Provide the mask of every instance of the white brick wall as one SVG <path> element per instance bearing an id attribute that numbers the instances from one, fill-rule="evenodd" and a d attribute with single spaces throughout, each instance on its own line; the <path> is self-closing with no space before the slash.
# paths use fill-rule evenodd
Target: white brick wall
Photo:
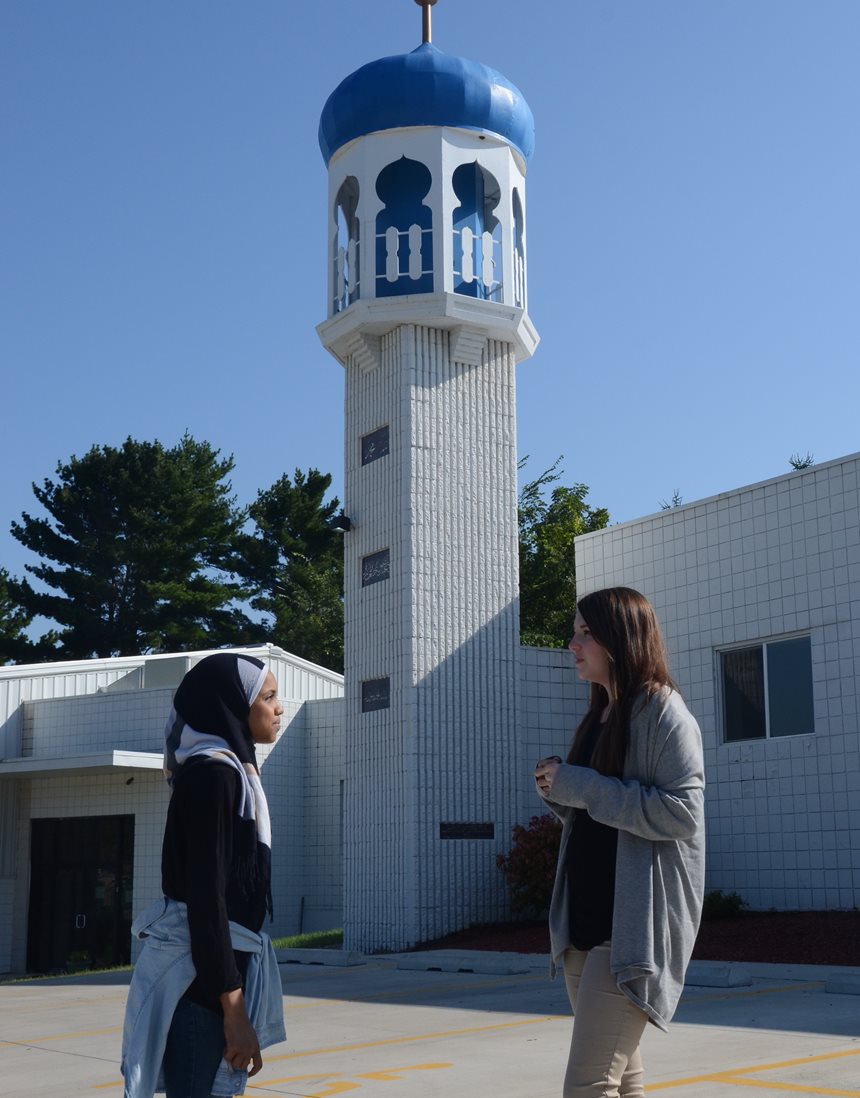
<path id="1" fill-rule="evenodd" d="M 160 773 L 156 771 L 137 771 L 132 784 L 127 785 L 129 774 L 125 772 L 90 776 L 35 779 L 21 784 L 27 786 L 27 795 L 21 797 L 18 824 L 18 870 L 13 918 L 10 923 L 0 923 L 0 957 L 5 946 L 9 952 L 12 971 L 23 971 L 26 963 L 27 900 L 29 889 L 30 821 L 36 819 L 112 815 L 135 815 L 133 910 L 137 911 L 161 895 L 160 878 L 161 843 L 169 791 Z"/>
<path id="2" fill-rule="evenodd" d="M 520 734 L 520 761 L 517 784 L 518 809 L 517 822 L 526 824 L 531 817 L 544 811 L 535 791 L 533 777 L 534 765 L 538 759 L 550 755 L 566 756 L 577 725 L 584 715 L 588 705 L 588 686 L 580 681 L 569 652 L 565 649 L 522 647 L 521 652 Z"/>
<path id="3" fill-rule="evenodd" d="M 384 337 L 380 366 L 366 373 L 356 361 L 347 366 L 346 431 L 346 510 L 356 523 L 346 540 L 346 646 L 347 658 L 345 827 L 346 865 L 344 928 L 349 946 L 366 949 L 401 948 L 471 922 L 490 921 L 503 913 L 507 898 L 494 862 L 496 851 L 506 849 L 516 809 L 518 654 L 514 361 L 509 345 L 488 341 L 482 366 L 468 368 L 451 362 L 446 331 L 406 324 Z M 361 713 L 360 682 L 382 676 L 391 677 L 391 708 Z M 364 466 L 360 465 L 360 437 L 386 423 L 391 427 L 391 454 Z M 391 550 L 391 579 L 361 588 L 361 558 L 387 547 Z M 495 839 L 439 839 L 442 822 L 493 823 Z"/>
<path id="4" fill-rule="evenodd" d="M 73 698 L 61 698 L 26 703 L 22 752 L 24 756 L 45 757 L 122 749 L 158 753 L 163 750 L 165 722 L 172 702 L 173 690 L 169 689 L 137 690 L 91 694 Z"/>
<path id="5" fill-rule="evenodd" d="M 302 849 L 304 841 L 304 800 L 303 777 L 307 731 L 303 702 L 285 702 L 281 730 L 275 744 L 268 748 L 258 748 L 257 755 L 272 822 L 272 883 L 274 922 L 265 930 L 274 937 L 297 933 L 299 921 L 300 887 L 302 871 Z"/>
<path id="6" fill-rule="evenodd" d="M 251 651 L 269 661 L 285 703 L 285 716 L 277 744 L 258 753 L 274 820 L 273 881 L 276 920 L 271 929 L 275 935 L 294 933 L 299 927 L 301 902 L 305 896 L 305 928 L 340 925 L 340 905 L 334 894 L 340 875 L 339 816 L 329 811 L 338 800 L 342 770 L 342 677 L 265 646 Z M 0 730 L 5 730 L 8 757 L 46 758 L 123 749 L 160 753 L 173 689 L 141 689 L 147 658 L 0 669 Z M 133 907 L 136 912 L 161 894 L 160 865 L 162 839 L 169 791 L 159 770 L 118 770 L 107 773 L 56 772 L 44 777 L 0 779 L 0 973 L 25 968 L 30 856 L 30 823 L 32 819 L 131 814 L 135 816 Z M 313 798 L 321 819 L 309 828 L 307 806 Z M 325 860 L 325 873 L 316 872 L 317 861 L 305 848 Z M 307 762 L 308 736 L 316 758 Z M 292 690 L 305 691 L 297 698 L 289 696 Z M 310 699 L 306 717 L 303 697 Z"/>
<path id="7" fill-rule="evenodd" d="M 739 891 L 752 908 L 848 908 L 860 903 L 860 738 L 857 715 L 860 674 L 860 454 L 851 456 L 577 538 L 577 583 L 579 592 L 620 584 L 633 585 L 653 601 L 664 627 L 673 670 L 703 732 L 707 781 L 708 887 Z M 726 744 L 720 727 L 717 649 L 740 642 L 751 643 L 800 632 L 811 637 L 815 734 Z"/>

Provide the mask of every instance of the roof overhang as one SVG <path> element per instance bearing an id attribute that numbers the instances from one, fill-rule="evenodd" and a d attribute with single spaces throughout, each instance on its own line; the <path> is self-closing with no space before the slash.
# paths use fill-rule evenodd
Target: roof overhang
<path id="1" fill-rule="evenodd" d="M 476 299 L 463 295 L 442 291 L 433 293 L 360 299 L 316 327 L 322 344 L 344 367 L 351 356 L 355 356 L 364 369 L 372 369 L 380 363 L 380 337 L 405 324 L 416 324 L 450 330 L 454 341 L 451 349 L 453 360 L 476 366 L 480 361 L 480 350 L 476 362 L 470 354 L 458 359 L 456 347 L 465 343 L 485 344 L 488 338 L 510 343 L 517 363 L 531 357 L 539 342 L 539 336 L 524 308 Z"/>
<path id="2" fill-rule="evenodd" d="M 82 775 L 103 774 L 118 771 L 163 770 L 163 757 L 161 753 L 115 750 L 87 754 L 56 756 L 35 756 L 0 759 L 0 778 L 56 777 Z"/>

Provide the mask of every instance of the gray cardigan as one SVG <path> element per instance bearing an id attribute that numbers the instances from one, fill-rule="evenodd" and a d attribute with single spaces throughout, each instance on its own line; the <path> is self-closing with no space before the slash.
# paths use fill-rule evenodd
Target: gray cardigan
<path id="1" fill-rule="evenodd" d="M 634 703 L 629 749 L 622 779 L 607 777 L 590 768 L 563 764 L 558 768 L 548 797 L 542 798 L 563 823 L 561 846 L 550 910 L 550 932 L 553 968 L 570 945 L 568 892 L 565 870 L 565 855 L 573 824 L 573 808 L 585 808 L 594 820 L 619 829 L 610 964 L 620 988 L 660 1029 L 666 1029 L 676 1009 L 699 925 L 704 889 L 704 776 L 700 729 L 678 693 L 665 688 L 643 703 Z"/>

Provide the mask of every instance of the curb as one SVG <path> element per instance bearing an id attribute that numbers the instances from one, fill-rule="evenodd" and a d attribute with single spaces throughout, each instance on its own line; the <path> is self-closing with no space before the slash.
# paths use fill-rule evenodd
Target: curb
<path id="1" fill-rule="evenodd" d="M 537 969 L 544 972 L 548 971 L 549 956 L 541 954 L 504 953 L 478 950 L 428 950 L 386 955 L 386 959 L 394 962 L 396 969 L 410 971 L 434 971 L 497 975 L 522 975 Z"/>
<path id="2" fill-rule="evenodd" d="M 320 965 L 336 967 L 349 967 L 366 964 L 367 958 L 361 953 L 356 951 L 327 949 L 323 948 L 284 948 L 275 950 L 276 957 L 279 965 L 295 964 L 308 965 Z"/>
<path id="3" fill-rule="evenodd" d="M 750 974 L 738 965 L 711 962 L 693 961 L 688 967 L 685 978 L 685 987 L 735 987 L 750 986 L 753 982 Z"/>

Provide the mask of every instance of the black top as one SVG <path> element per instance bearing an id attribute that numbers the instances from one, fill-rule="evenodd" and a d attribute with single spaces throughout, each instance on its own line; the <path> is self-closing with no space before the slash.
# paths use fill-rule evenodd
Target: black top
<path id="1" fill-rule="evenodd" d="M 263 874 L 249 874 L 237 855 L 236 833 L 240 825 L 238 805 L 242 790 L 242 779 L 230 765 L 204 757 L 191 758 L 178 770 L 168 810 L 162 853 L 162 887 L 166 896 L 187 904 L 191 941 L 191 950 L 197 976 L 185 995 L 204 1006 L 220 1011 L 219 994 L 242 987 L 248 954 L 235 953 L 231 946 L 228 919 L 259 933 L 266 915 L 267 879 Z"/>
<path id="2" fill-rule="evenodd" d="M 574 818 L 567 846 L 565 869 L 569 894 L 570 928 L 570 942 L 576 949 L 587 950 L 611 938 L 614 903 L 617 838 L 618 829 L 594 821 L 586 810 L 577 808 L 574 812 Z M 590 761 L 602 728 L 602 724 L 596 722 L 583 746 L 582 756 Z"/>

